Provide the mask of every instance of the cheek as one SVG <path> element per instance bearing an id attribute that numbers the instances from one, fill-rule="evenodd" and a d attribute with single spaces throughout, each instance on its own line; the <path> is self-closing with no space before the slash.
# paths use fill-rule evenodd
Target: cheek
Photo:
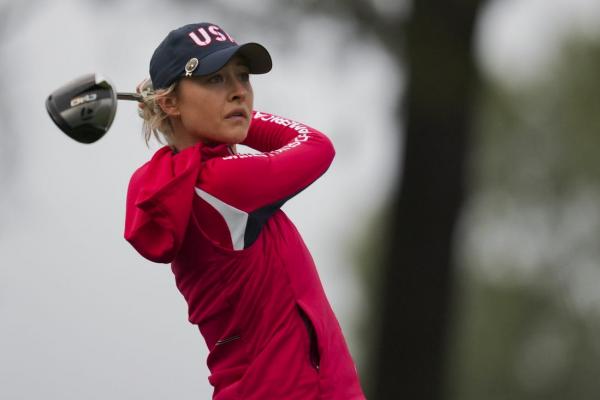
<path id="1" fill-rule="evenodd" d="M 207 110 L 207 107 L 198 101 L 188 101 L 181 109 L 181 117 L 182 123 L 186 129 L 191 132 L 196 132 L 201 131 L 209 127 L 212 122 L 210 110 Z"/>
<path id="2" fill-rule="evenodd" d="M 247 97 L 247 101 L 250 109 L 252 110 L 253 108 L 253 98 L 254 94 L 253 93 L 253 89 L 251 85 L 249 87 L 249 92 Z"/>

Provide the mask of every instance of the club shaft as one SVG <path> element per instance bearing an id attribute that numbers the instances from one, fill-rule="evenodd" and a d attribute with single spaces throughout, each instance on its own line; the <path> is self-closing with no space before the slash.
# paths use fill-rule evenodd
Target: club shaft
<path id="1" fill-rule="evenodd" d="M 142 99 L 141 95 L 137 93 L 123 92 L 118 92 L 117 95 L 117 99 L 120 100 L 138 101 L 139 103 Z"/>

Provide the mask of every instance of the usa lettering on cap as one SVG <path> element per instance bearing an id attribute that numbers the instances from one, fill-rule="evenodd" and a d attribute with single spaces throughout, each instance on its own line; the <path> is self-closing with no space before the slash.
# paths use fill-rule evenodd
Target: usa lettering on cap
<path id="1" fill-rule="evenodd" d="M 210 45 L 213 39 L 222 42 L 228 40 L 232 43 L 236 43 L 234 39 L 220 28 L 215 25 L 211 25 L 206 29 L 201 27 L 189 33 L 188 35 L 197 45 L 202 47 Z M 199 37 L 197 33 L 199 33 L 201 37 Z"/>

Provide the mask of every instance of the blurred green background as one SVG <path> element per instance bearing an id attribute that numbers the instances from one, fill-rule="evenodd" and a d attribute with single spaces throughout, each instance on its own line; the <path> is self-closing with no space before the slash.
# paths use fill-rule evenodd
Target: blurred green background
<path id="1" fill-rule="evenodd" d="M 600 270 L 600 169 L 598 153 L 600 149 L 600 76 L 600 42 L 597 37 L 587 37 L 574 32 L 559 43 L 556 57 L 541 70 L 534 80 L 515 86 L 489 78 L 485 80 L 477 110 L 473 153 L 469 168 L 470 188 L 458 239 L 460 250 L 457 319 L 454 323 L 453 341 L 448 364 L 452 398 L 463 399 L 597 399 L 600 387 L 596 374 L 600 367 L 600 321 L 598 317 Z"/>

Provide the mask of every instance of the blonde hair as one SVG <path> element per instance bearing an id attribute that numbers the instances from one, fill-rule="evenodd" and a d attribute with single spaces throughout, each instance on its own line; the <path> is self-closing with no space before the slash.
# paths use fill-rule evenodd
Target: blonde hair
<path id="1" fill-rule="evenodd" d="M 164 89 L 154 90 L 152 86 L 152 82 L 147 78 L 138 85 L 137 90 L 142 96 L 142 102 L 139 103 L 138 114 L 143 120 L 143 125 L 142 132 L 147 146 L 153 136 L 160 144 L 170 144 L 170 139 L 173 133 L 171 124 L 167 114 L 163 110 L 160 106 L 158 100 L 165 97 L 175 94 L 177 82 Z"/>

